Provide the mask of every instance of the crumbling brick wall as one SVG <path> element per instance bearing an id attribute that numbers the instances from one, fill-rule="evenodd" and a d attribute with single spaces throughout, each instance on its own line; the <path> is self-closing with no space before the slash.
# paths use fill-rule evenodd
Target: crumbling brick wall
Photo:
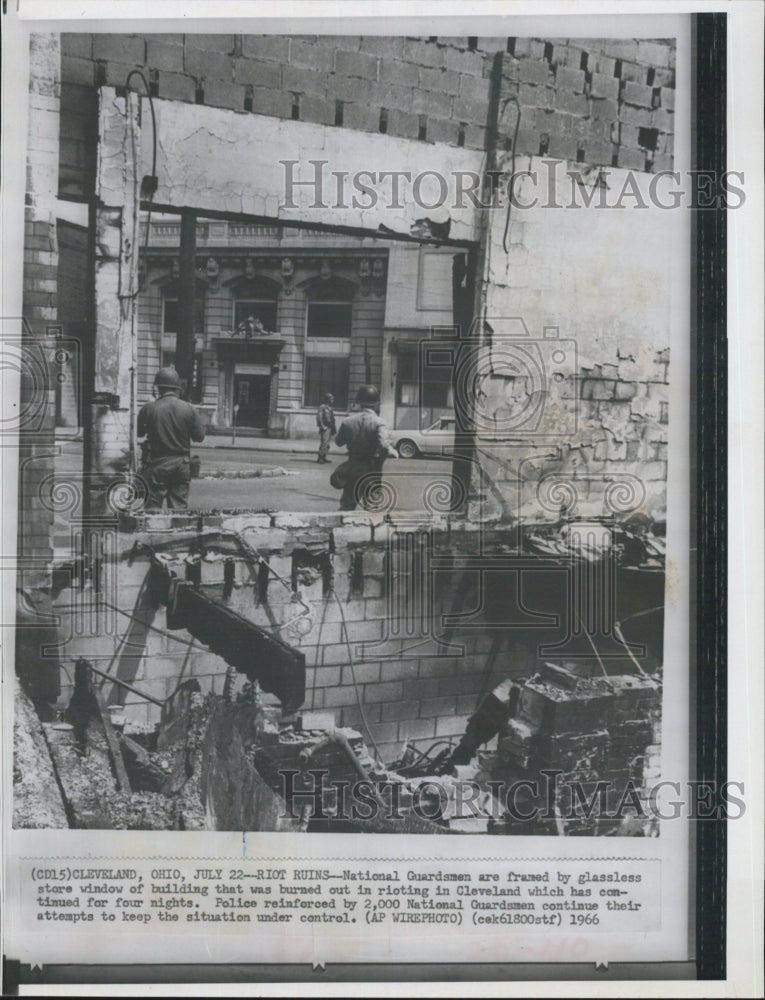
<path id="1" fill-rule="evenodd" d="M 538 664 L 541 647 L 565 640 L 570 623 L 562 613 L 568 602 L 566 559 L 556 566 L 519 556 L 516 532 L 508 527 L 489 531 L 438 515 L 391 516 L 357 513 L 341 514 L 152 514 L 124 520 L 90 584 L 63 587 L 54 606 L 61 619 L 61 658 L 69 675 L 79 655 L 163 703 L 184 680 L 195 677 L 204 690 L 222 694 L 227 665 L 183 631 L 166 630 L 166 611 L 156 603 L 146 585 L 152 551 L 181 579 L 194 579 L 207 594 L 305 654 L 307 669 L 305 710 L 333 712 L 337 724 L 368 732 L 358 705 L 385 760 L 394 760 L 407 740 L 429 742 L 462 734 L 479 698 L 508 676 L 531 676 Z M 663 592 L 663 573 L 651 573 L 640 586 L 618 586 L 618 615 L 656 606 Z M 106 702 L 124 704 L 131 718 L 147 725 L 159 721 L 161 707 L 106 681 L 103 687 Z M 66 701 L 72 690 L 64 677 L 62 699 Z M 650 653 L 660 663 L 660 645 Z"/>
<path id="2" fill-rule="evenodd" d="M 674 145 L 675 54 L 673 40 L 611 39 L 561 39 L 511 38 L 497 70 L 503 75 L 502 98 L 516 97 L 522 110 L 514 149 L 518 155 L 547 155 L 552 158 L 601 166 L 612 166 L 650 172 L 672 169 Z M 515 136 L 515 107 L 503 108 L 500 102 L 499 147 L 507 149 Z"/>
<path id="3" fill-rule="evenodd" d="M 481 404 L 486 418 L 479 428 L 479 459 L 501 495 L 505 514 L 517 516 L 519 506 L 538 503 L 541 480 L 554 474 L 578 481 L 602 502 L 604 488 L 595 486 L 614 474 L 629 479 L 641 512 L 659 521 L 665 517 L 669 405 L 669 346 L 672 326 L 677 323 L 682 268 L 678 245 L 684 223 L 677 213 L 662 210 L 650 198 L 651 175 L 613 168 L 601 179 L 595 170 L 586 175 L 548 158 L 518 157 L 515 169 L 529 171 L 517 188 L 520 206 L 492 214 L 488 242 L 486 317 L 493 331 L 493 376 L 483 384 L 488 396 Z M 491 414 L 502 401 L 506 375 L 511 376 L 512 337 L 540 344 L 544 361 L 539 384 L 545 414 L 541 425 L 531 432 L 524 424 L 492 427 Z M 603 183 L 606 208 L 571 208 L 573 199 Z M 625 205 L 642 198 L 642 209 L 630 213 L 628 226 L 617 204 L 626 189 Z M 498 168 L 509 172 L 510 153 L 503 153 Z M 620 513 L 590 505 L 589 515 Z"/>
<path id="4" fill-rule="evenodd" d="M 644 170 L 672 169 L 675 70 L 673 40 L 407 37 L 334 35 L 284 36 L 213 34 L 155 35 L 63 34 L 62 39 L 62 77 L 67 84 L 122 87 L 131 68 L 140 67 L 149 74 L 155 96 L 264 115 L 484 150 L 490 130 L 490 89 L 498 58 L 519 83 L 517 95 L 523 112 L 517 140 L 517 153 Z"/>
<path id="5" fill-rule="evenodd" d="M 186 679 L 197 677 L 204 690 L 222 694 L 227 663 L 201 647 L 185 631 L 167 632 L 165 608 L 157 608 L 147 593 L 148 547 L 165 550 L 171 569 L 183 580 L 199 527 L 207 538 L 205 554 L 198 560 L 201 585 L 209 594 L 223 598 L 226 559 L 234 556 L 234 581 L 226 605 L 304 652 L 307 664 L 306 709 L 333 711 L 338 724 L 365 730 L 358 705 L 360 699 L 371 734 L 386 759 L 393 759 L 406 740 L 427 740 L 461 734 L 480 693 L 509 673 L 530 669 L 527 654 L 504 652 L 487 672 L 487 654 L 493 642 L 479 613 L 456 632 L 442 625 L 442 615 L 480 605 L 480 589 L 474 575 L 449 571 L 450 557 L 459 549 L 474 552 L 481 532 L 435 520 L 399 526 L 425 541 L 432 556 L 441 558 L 441 568 L 423 581 L 422 564 L 415 573 L 407 560 L 391 567 L 391 526 L 372 514 L 335 514 L 331 515 L 269 514 L 213 515 L 145 515 L 121 535 L 99 570 L 99 591 L 74 584 L 59 590 L 54 607 L 61 620 L 61 656 L 67 672 L 73 676 L 72 664 L 80 655 L 162 702 Z M 124 703 L 131 718 L 146 725 L 159 721 L 160 707 L 106 681 L 103 690 L 108 703 Z M 243 556 L 231 540 L 237 535 L 269 562 L 272 574 Z M 91 610 L 100 607 L 98 635 L 89 629 Z M 72 694 L 68 677 L 62 678 L 62 703 Z M 291 587 L 297 587 L 304 605 L 294 599 Z M 222 532 L 228 543 L 221 546 L 214 536 Z M 389 592 L 395 576 L 395 596 Z M 120 611 L 108 613 L 111 603 Z"/>

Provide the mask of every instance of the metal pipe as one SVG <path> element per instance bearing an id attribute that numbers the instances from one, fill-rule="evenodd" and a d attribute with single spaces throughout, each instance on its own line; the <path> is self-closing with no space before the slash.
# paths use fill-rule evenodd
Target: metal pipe
<path id="1" fill-rule="evenodd" d="M 164 702 L 152 696 L 141 691 L 130 684 L 88 663 L 89 669 L 110 681 L 128 690 L 142 698 L 162 707 L 164 706 Z"/>
<path id="2" fill-rule="evenodd" d="M 130 92 L 125 95 L 126 114 L 130 129 L 133 177 L 133 196 L 128 223 L 130 227 L 130 273 L 128 281 L 128 294 L 122 297 L 122 307 L 129 309 L 130 331 L 129 406 L 128 468 L 131 481 L 137 470 L 136 449 L 137 395 L 136 377 L 138 362 L 138 343 L 136 323 L 137 299 L 140 288 L 139 276 L 140 256 L 140 215 L 141 211 L 140 192 L 140 161 L 141 143 L 140 126 L 136 124 L 140 120 L 141 98 Z M 126 222 L 123 215 L 123 231 Z"/>
<path id="3" fill-rule="evenodd" d="M 236 213 L 208 208 L 198 211 L 198 217 L 249 224 L 316 230 L 332 234 L 366 237 L 373 237 L 377 240 L 406 242 L 426 246 L 430 245 L 463 248 L 470 248 L 476 245 L 476 240 L 448 238 L 435 240 L 425 240 L 420 236 L 413 236 L 408 233 L 393 232 L 383 229 L 371 230 L 362 226 L 339 225 L 309 220 L 290 219 L 288 223 L 283 222 L 273 216 L 263 216 L 246 213 Z M 140 206 L 147 211 L 150 207 L 155 213 L 172 214 L 179 214 L 179 205 L 143 199 Z"/>

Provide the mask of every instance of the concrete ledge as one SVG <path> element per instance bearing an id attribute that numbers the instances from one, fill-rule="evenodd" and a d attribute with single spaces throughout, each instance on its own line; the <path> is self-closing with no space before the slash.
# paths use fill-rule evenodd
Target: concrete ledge
<path id="1" fill-rule="evenodd" d="M 397 530 L 478 531 L 482 525 L 466 522 L 462 517 L 417 512 L 386 515 L 362 511 L 345 513 L 339 512 L 257 512 L 238 508 L 230 510 L 170 512 L 140 512 L 120 515 L 119 530 L 128 533 L 180 531 L 200 531 L 211 528 L 221 528 L 225 531 L 240 532 L 254 528 L 265 529 L 269 528 L 288 529 L 322 528 L 327 529 L 364 528 L 371 540 L 373 529 L 376 537 L 383 538 L 388 527 Z"/>

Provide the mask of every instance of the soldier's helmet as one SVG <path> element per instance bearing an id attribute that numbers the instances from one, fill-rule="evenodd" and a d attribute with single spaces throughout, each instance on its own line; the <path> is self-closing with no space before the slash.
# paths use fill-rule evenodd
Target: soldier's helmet
<path id="1" fill-rule="evenodd" d="M 357 403 L 363 406 L 373 406 L 378 404 L 380 400 L 379 391 L 374 385 L 364 385 L 358 390 L 355 398 Z"/>
<path id="2" fill-rule="evenodd" d="M 181 380 L 175 368 L 171 366 L 167 366 L 160 369 L 155 376 L 154 383 L 158 388 L 180 390 L 181 386 Z"/>

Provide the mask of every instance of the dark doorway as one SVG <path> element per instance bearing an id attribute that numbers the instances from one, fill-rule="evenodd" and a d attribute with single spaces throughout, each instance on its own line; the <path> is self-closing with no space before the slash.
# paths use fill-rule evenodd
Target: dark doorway
<path id="1" fill-rule="evenodd" d="M 234 407 L 238 406 L 235 416 L 235 424 L 239 427 L 247 427 L 263 429 L 267 428 L 269 415 L 271 376 L 263 374 L 244 374 L 234 373 Z"/>

